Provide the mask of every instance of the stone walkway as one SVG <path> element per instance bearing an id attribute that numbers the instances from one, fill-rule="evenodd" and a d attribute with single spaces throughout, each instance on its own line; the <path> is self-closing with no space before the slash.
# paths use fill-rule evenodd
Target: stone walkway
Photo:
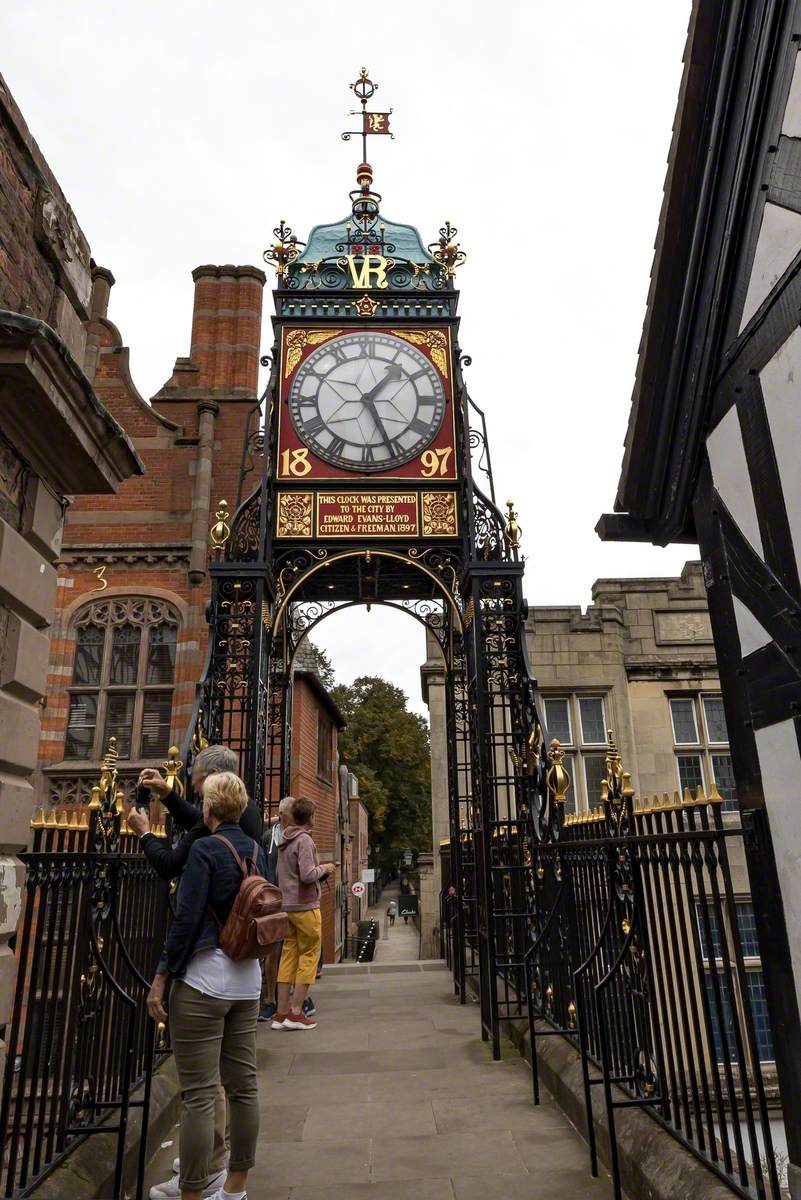
<path id="1" fill-rule="evenodd" d="M 556 1107 L 547 1100 L 537 1109 L 532 1105 L 530 1071 L 508 1044 L 504 1062 L 494 1063 L 480 1036 L 476 1005 L 460 1006 L 453 998 L 451 976 L 441 963 L 327 967 L 314 993 L 320 1022 L 315 1031 L 283 1032 L 260 1024 L 258 1033 L 262 1122 L 257 1164 L 249 1180 L 249 1200 L 573 1200 L 610 1200 L 610 1183 L 591 1179 L 586 1145 Z M 162 1150 L 147 1183 L 165 1178 L 177 1146 L 177 1128 L 173 1145 Z"/>
<path id="2" fill-rule="evenodd" d="M 420 937 L 419 931 L 412 918 L 406 924 L 401 916 L 396 916 L 395 925 L 390 927 L 386 912 L 390 899 L 398 900 L 399 888 L 396 882 L 384 889 L 377 904 L 369 908 L 367 916 L 376 920 L 381 931 L 376 946 L 374 962 L 393 963 L 419 961 Z"/>

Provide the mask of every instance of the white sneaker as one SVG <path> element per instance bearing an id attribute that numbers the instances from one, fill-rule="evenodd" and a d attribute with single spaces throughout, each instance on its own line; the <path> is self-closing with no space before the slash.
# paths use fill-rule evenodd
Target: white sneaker
<path id="1" fill-rule="evenodd" d="M 222 1191 L 227 1175 L 227 1169 L 216 1174 L 209 1179 L 202 1193 L 204 1200 L 212 1200 L 213 1197 L 221 1195 Z"/>
<path id="2" fill-rule="evenodd" d="M 180 1200 L 181 1192 L 179 1180 L 179 1174 L 176 1172 L 170 1179 L 163 1183 L 155 1185 L 150 1189 L 149 1196 L 150 1200 Z"/>
<path id="3" fill-rule="evenodd" d="M 180 1170 L 180 1156 L 175 1156 L 177 1157 L 173 1160 L 172 1169 L 175 1174 L 179 1174 Z"/>
<path id="4" fill-rule="evenodd" d="M 172 1178 L 164 1183 L 153 1186 L 149 1194 L 150 1200 L 180 1200 L 181 1193 L 179 1172 L 176 1170 Z M 221 1190 L 228 1172 L 224 1170 L 210 1177 L 202 1193 L 205 1200 L 217 1195 Z M 180 1162 L 177 1158 L 172 1166 L 174 1166 Z"/>

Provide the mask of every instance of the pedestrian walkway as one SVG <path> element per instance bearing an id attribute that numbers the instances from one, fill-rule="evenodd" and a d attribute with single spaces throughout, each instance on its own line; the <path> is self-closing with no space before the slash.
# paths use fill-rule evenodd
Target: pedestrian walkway
<path id="1" fill-rule="evenodd" d="M 396 917 L 394 926 L 390 926 L 386 914 L 387 906 L 393 898 L 397 903 L 399 896 L 399 885 L 395 883 L 387 886 L 381 894 L 377 903 L 368 910 L 368 916 L 377 922 L 380 932 L 376 945 L 374 962 L 393 963 L 415 961 L 419 960 L 420 944 L 420 933 L 412 917 L 406 924 L 401 916 Z"/>
<path id="2" fill-rule="evenodd" d="M 415 964 L 327 967 L 315 992 L 319 1022 L 316 1031 L 286 1032 L 259 1025 L 261 1132 L 256 1168 L 250 1173 L 249 1200 L 610 1200 L 609 1182 L 591 1179 L 586 1145 L 552 1102 L 532 1106 L 530 1070 L 507 1044 L 504 1062 L 492 1062 L 488 1046 L 480 1041 L 477 1007 L 454 1000 L 451 975 L 440 962 Z M 149 1182 L 166 1177 L 178 1138 L 165 1150 Z"/>

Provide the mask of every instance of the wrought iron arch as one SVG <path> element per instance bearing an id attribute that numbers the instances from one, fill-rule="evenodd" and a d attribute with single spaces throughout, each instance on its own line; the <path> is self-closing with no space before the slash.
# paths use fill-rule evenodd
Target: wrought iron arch
<path id="1" fill-rule="evenodd" d="M 376 605 L 392 609 L 412 617 L 434 636 L 446 667 L 451 666 L 445 637 L 450 627 L 444 619 L 444 614 L 434 607 L 436 601 L 422 600 L 399 602 L 386 599 L 368 601 L 360 600 L 344 601 L 318 601 L 298 602 L 296 608 L 320 609 L 316 614 L 304 613 L 300 615 L 301 624 L 296 613 L 291 612 L 293 606 L 289 605 L 291 626 L 290 639 L 291 651 L 290 668 L 304 638 L 325 619 L 347 609 Z M 281 619 L 286 620 L 287 609 Z M 425 612 L 425 608 L 431 608 L 430 612 Z"/>

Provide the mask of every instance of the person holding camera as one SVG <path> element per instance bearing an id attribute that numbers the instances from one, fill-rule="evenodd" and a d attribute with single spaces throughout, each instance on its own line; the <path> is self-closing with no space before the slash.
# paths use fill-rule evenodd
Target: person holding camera
<path id="1" fill-rule="evenodd" d="M 210 835 L 211 831 L 205 823 L 202 811 L 165 780 L 158 770 L 147 768 L 140 773 L 137 791 L 138 807 L 132 808 L 126 818 L 130 828 L 139 835 L 141 849 L 158 876 L 168 881 L 178 878 L 183 871 L 195 842 Z M 203 1193 L 204 1197 L 211 1197 L 224 1180 L 230 1139 L 224 1089 L 220 1086 L 217 1090 L 215 1113 L 215 1137 L 209 1179 Z M 194 795 L 201 795 L 204 782 L 213 775 L 223 772 L 237 773 L 238 758 L 235 752 L 223 745 L 210 745 L 200 752 L 192 764 L 190 776 Z M 158 799 L 170 813 L 176 825 L 186 831 L 175 847 L 151 833 L 148 809 L 151 797 Z M 175 1158 L 172 1177 L 152 1187 L 149 1194 L 150 1200 L 176 1200 L 180 1195 L 180 1158 Z M 250 839 L 260 839 L 260 817 L 254 805 L 248 802 L 239 819 L 240 828 Z M 166 976 L 162 973 L 156 975 L 148 998 L 163 1005 Z"/>
<path id="2" fill-rule="evenodd" d="M 244 1200 L 248 1171 L 254 1164 L 259 1125 L 259 1113 L 256 1068 L 256 1028 L 261 988 L 261 967 L 257 957 L 230 958 L 220 947 L 220 936 L 239 892 L 247 862 L 254 873 L 264 877 L 267 867 L 264 851 L 255 839 L 247 838 L 239 822 L 248 800 L 244 782 L 231 772 L 218 772 L 207 777 L 203 786 L 203 821 L 211 836 L 194 839 L 177 894 L 176 911 L 148 1001 L 148 1012 L 155 1022 L 169 1022 L 171 1040 L 181 1088 L 180 1155 L 180 1193 L 182 1200 L 200 1200 L 209 1194 L 209 1178 L 215 1142 L 215 1094 L 222 1081 L 230 1113 L 230 1158 L 224 1184 L 212 1193 L 212 1200 Z M 172 980 L 168 1018 L 163 999 L 168 978 Z"/>
<path id="3" fill-rule="evenodd" d="M 193 841 L 210 834 L 200 810 L 175 787 L 166 781 L 157 769 L 145 768 L 139 775 L 137 794 L 137 807 L 132 808 L 127 817 L 129 827 L 139 835 L 142 851 L 161 879 L 170 880 L 177 878 L 185 867 Z M 211 745 L 202 750 L 193 761 L 190 775 L 193 792 L 200 796 L 205 779 L 218 772 L 238 772 L 238 758 L 235 752 L 223 745 Z M 174 848 L 150 833 L 150 822 L 147 808 L 151 795 L 159 800 L 169 812 L 176 826 L 187 831 Z M 246 835 L 255 840 L 261 840 L 261 818 L 256 806 L 249 802 L 242 814 L 239 823 Z"/>
<path id="4" fill-rule="evenodd" d="M 320 882 L 336 871 L 333 861 L 320 864 L 312 834 L 316 806 L 312 799 L 299 798 L 292 804 L 291 813 L 293 823 L 282 830 L 282 839 L 278 849 L 278 882 L 283 898 L 283 906 L 289 921 L 289 933 L 284 942 L 278 973 L 277 996 L 278 1009 L 272 1021 L 272 1029 L 297 1030 L 316 1028 L 315 1016 L 304 1014 L 303 1006 L 316 977 L 322 942 L 320 902 Z"/>

